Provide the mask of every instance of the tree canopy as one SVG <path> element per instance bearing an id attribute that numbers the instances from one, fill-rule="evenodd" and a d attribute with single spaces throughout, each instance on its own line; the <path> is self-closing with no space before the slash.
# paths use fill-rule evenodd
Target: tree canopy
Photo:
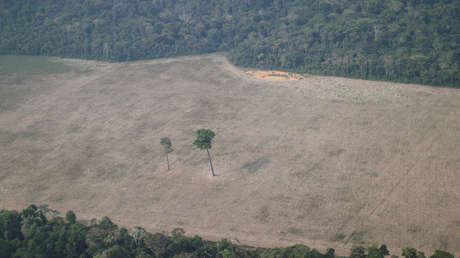
<path id="1" fill-rule="evenodd" d="M 172 152 L 173 151 L 172 146 L 171 140 L 167 137 L 163 137 L 162 139 L 161 137 L 160 143 L 163 147 L 163 149 L 166 155 L 167 164 L 168 172 L 170 169 L 170 167 L 168 154 Z"/>
<path id="2" fill-rule="evenodd" d="M 212 131 L 208 129 L 200 129 L 196 131 L 197 137 L 193 144 L 200 149 L 211 149 L 212 147 L 212 140 L 215 136 L 215 133 Z"/>
<path id="3" fill-rule="evenodd" d="M 178 0 L 95 0 L 59 1 L 5 0 L 0 2 L 0 53 L 9 54 L 47 55 L 115 61 L 125 61 L 225 51 L 234 63 L 241 66 L 286 70 L 309 73 L 449 86 L 460 87 L 460 18 L 460 1 L 442 0 L 390 0 L 348 1 L 334 0 L 330 1 L 314 0 L 198 0 L 194 1 Z"/>
<path id="4" fill-rule="evenodd" d="M 296 245 L 284 248 L 259 248 L 236 245 L 226 239 L 216 242 L 207 241 L 198 236 L 186 236 L 183 229 L 174 229 L 171 234 L 159 233 L 149 233 L 145 229 L 138 227 L 128 230 L 113 223 L 107 216 L 98 221 L 94 220 L 84 224 L 76 220 L 77 216 L 72 211 L 66 212 L 66 219 L 56 216 L 42 206 L 31 205 L 20 212 L 9 210 L 0 210 L 0 257 L 45 257 L 50 258 L 59 257 L 121 257 L 125 258 L 172 257 L 188 257 L 199 258 L 219 257 L 268 258 L 281 257 L 329 258 L 340 257 L 335 255 L 334 249 L 330 248 L 325 254 L 304 245 Z M 361 257 L 365 258 L 382 257 L 389 254 L 388 252 L 380 252 L 378 248 L 372 246 L 367 253 L 363 247 L 353 247 L 350 257 Z M 422 257 L 420 252 L 413 248 L 406 248 L 402 256 L 407 257 Z M 447 252 L 437 250 L 432 257 L 441 258 L 453 258 L 453 255 Z"/>
<path id="5" fill-rule="evenodd" d="M 210 164 L 211 172 L 212 176 L 215 176 L 214 167 L 213 169 L 212 159 L 209 151 L 212 147 L 212 140 L 215 136 L 214 132 L 208 129 L 200 129 L 196 131 L 197 137 L 193 144 L 200 149 L 206 149 L 208 156 Z"/>
<path id="6" fill-rule="evenodd" d="M 172 152 L 173 151 L 172 146 L 171 140 L 167 137 L 163 137 L 165 138 L 161 138 L 160 143 L 163 147 L 165 153 L 167 153 L 167 154 Z"/>

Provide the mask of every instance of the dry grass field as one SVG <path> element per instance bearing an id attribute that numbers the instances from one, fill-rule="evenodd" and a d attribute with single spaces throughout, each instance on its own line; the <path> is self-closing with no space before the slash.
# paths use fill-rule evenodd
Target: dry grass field
<path id="1" fill-rule="evenodd" d="M 224 57 L 217 55 L 200 56 L 127 63 L 107 63 L 77 60 L 61 60 L 71 68 L 59 73 L 4 73 L 0 78 L 0 208 L 21 209 L 31 203 L 46 204 L 63 212 L 72 208 L 81 219 L 100 218 L 108 214 L 115 222 L 128 227 L 140 226 L 153 231 L 168 231 L 180 226 L 189 234 L 198 234 L 211 240 L 225 237 L 238 243 L 260 246 L 271 246 L 303 243 L 322 250 L 330 246 L 345 255 L 353 244 L 386 243 L 394 254 L 400 255 L 399 247 L 413 246 L 428 253 L 439 247 L 460 256 L 460 90 L 330 77 L 310 76 L 294 81 L 260 81 L 229 64 Z M 206 152 L 196 149 L 192 144 L 198 128 L 211 128 L 216 134 L 211 151 L 217 176 L 211 177 Z M 174 151 L 170 156 L 172 170 L 168 172 L 159 139 L 166 136 L 172 139 Z"/>

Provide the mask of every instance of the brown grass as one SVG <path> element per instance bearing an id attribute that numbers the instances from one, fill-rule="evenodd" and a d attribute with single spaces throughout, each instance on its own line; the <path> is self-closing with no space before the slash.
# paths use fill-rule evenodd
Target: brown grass
<path id="1" fill-rule="evenodd" d="M 433 249 L 442 248 L 460 255 L 460 157 L 460 94 L 458 90 L 330 77 L 310 76 L 298 81 L 262 81 L 248 75 L 231 65 L 220 55 L 202 56 L 118 64 L 71 60 L 65 62 L 87 66 L 89 72 L 17 77 L 13 75 L 0 76 L 0 86 L 18 100 L 0 110 L 0 208 L 22 208 L 31 203 L 46 204 L 63 212 L 72 208 L 83 220 L 110 215 L 116 222 L 129 227 L 138 225 L 150 230 L 170 230 L 180 225 L 190 234 L 199 234 L 209 239 L 228 238 L 252 245 L 269 246 L 303 243 L 324 251 L 326 247 L 333 247 L 341 254 L 347 254 L 350 246 L 356 243 L 386 243 L 397 256 L 401 247 L 413 246 L 430 253 Z M 215 130 L 216 136 L 212 150 L 217 176 L 211 178 L 206 152 L 197 150 L 192 144 L 195 130 L 203 127 Z M 170 155 L 172 170 L 168 172 L 159 140 L 166 136 L 171 138 L 175 151 Z"/>

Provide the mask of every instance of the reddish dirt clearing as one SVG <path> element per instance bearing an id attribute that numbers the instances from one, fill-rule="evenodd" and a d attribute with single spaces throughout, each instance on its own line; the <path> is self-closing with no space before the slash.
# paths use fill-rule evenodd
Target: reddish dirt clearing
<path id="1" fill-rule="evenodd" d="M 299 75 L 299 74 L 281 71 L 277 71 L 269 70 L 268 71 L 264 70 L 250 70 L 245 72 L 248 74 L 257 78 L 269 81 L 286 80 L 302 80 L 303 76 Z"/>
<path id="2" fill-rule="evenodd" d="M 394 254 L 400 255 L 400 247 L 413 246 L 429 253 L 438 247 L 460 255 L 460 90 L 329 77 L 309 76 L 297 81 L 265 81 L 257 79 L 230 65 L 221 55 L 201 56 L 115 64 L 75 60 L 64 61 L 88 67 L 84 72 L 69 72 L 60 74 L 27 76 L 17 75 L 0 76 L 0 87 L 11 93 L 1 99 L 16 97 L 15 105 L 3 107 L 0 111 L 0 208 L 22 208 L 31 203 L 46 204 L 63 212 L 72 208 L 81 219 L 100 218 L 107 214 L 116 222 L 126 226 L 141 226 L 149 230 L 170 230 L 180 226 L 190 234 L 198 234 L 210 239 L 225 237 L 244 244 L 267 246 L 303 243 L 321 250 L 331 246 L 346 255 L 352 244 L 386 243 Z M 216 134 L 212 150 L 217 177 L 210 176 L 206 152 L 198 150 L 192 145 L 195 130 L 210 127 Z M 168 173 L 159 140 L 166 136 L 171 138 L 175 151 L 170 155 L 172 170 Z"/>

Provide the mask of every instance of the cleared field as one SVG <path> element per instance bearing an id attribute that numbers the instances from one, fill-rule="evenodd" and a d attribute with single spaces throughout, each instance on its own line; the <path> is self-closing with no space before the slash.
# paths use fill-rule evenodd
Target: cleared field
<path id="1" fill-rule="evenodd" d="M 2 55 L 0 58 L 0 75 L 15 74 L 25 74 L 30 75 L 47 74 L 51 74 L 67 72 L 71 71 L 71 67 L 63 63 L 57 58 L 51 58 L 40 56 L 28 56 L 6 55 Z"/>
<path id="2" fill-rule="evenodd" d="M 190 234 L 198 234 L 210 239 L 224 237 L 249 245 L 268 246 L 301 243 L 323 250 L 331 246 L 344 255 L 352 244 L 386 243 L 394 254 L 400 255 L 399 247 L 413 246 L 429 253 L 438 247 L 460 255 L 460 90 L 329 77 L 309 76 L 297 81 L 263 81 L 246 74 L 228 63 L 221 55 L 193 57 L 115 64 L 76 60 L 64 60 L 71 67 L 84 67 L 85 72 L 70 70 L 66 73 L 29 75 L 13 74 L 0 75 L 1 104 L 11 98 L 15 100 L 0 106 L 0 208 L 22 208 L 31 203 L 46 204 L 61 211 L 72 209 L 83 219 L 99 218 L 109 214 L 116 222 L 129 227 L 138 225 L 150 230 L 170 230 L 181 226 Z M 217 176 L 211 178 L 206 152 L 196 149 L 192 144 L 198 128 L 209 128 L 216 132 L 212 153 Z M 170 157 L 172 170 L 168 172 L 159 141 L 164 136 L 171 138 L 175 150 Z"/>

